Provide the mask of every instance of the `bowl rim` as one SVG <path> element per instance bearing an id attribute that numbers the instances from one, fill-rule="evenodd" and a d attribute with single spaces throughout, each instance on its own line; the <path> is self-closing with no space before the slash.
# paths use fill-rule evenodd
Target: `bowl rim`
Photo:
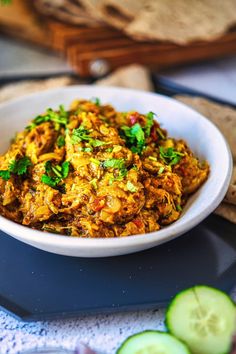
<path id="1" fill-rule="evenodd" d="M 0 110 L 12 104 L 16 104 L 32 97 L 43 96 L 50 94 L 56 94 L 64 91 L 89 89 L 102 91 L 111 90 L 115 93 L 122 91 L 125 93 L 139 94 L 163 98 L 168 101 L 173 102 L 198 115 L 200 120 L 220 135 L 225 151 L 227 158 L 227 164 L 228 168 L 221 183 L 221 187 L 217 194 L 208 199 L 209 201 L 194 219 L 190 219 L 181 223 L 176 224 L 176 222 L 162 229 L 146 234 L 137 234 L 126 237 L 100 238 L 90 238 L 74 237 L 46 232 L 48 233 L 18 224 L 0 215 L 0 229 L 4 232 L 13 236 L 19 237 L 20 240 L 28 242 L 32 241 L 45 246 L 51 246 L 64 247 L 73 249 L 78 248 L 82 250 L 90 248 L 93 249 L 108 249 L 113 247 L 124 248 L 135 246 L 136 244 L 142 245 L 151 244 L 158 240 L 158 244 L 169 241 L 173 239 L 182 233 L 186 232 L 198 224 L 215 210 L 224 197 L 229 185 L 232 173 L 233 166 L 232 155 L 228 144 L 218 127 L 204 116 L 190 107 L 170 97 L 157 93 L 138 90 L 111 86 L 107 87 L 88 85 L 72 85 L 33 93 L 22 96 L 0 103 Z"/>

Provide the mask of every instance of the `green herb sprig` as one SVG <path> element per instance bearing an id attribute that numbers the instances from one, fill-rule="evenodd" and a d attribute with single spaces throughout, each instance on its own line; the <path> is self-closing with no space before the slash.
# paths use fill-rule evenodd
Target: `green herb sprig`
<path id="1" fill-rule="evenodd" d="M 57 112 L 51 109 L 52 108 L 47 109 L 46 114 L 37 116 L 31 123 L 31 124 L 26 127 L 26 129 L 30 131 L 36 127 L 37 126 L 45 122 L 51 121 L 55 123 L 55 129 L 58 130 L 60 129 L 60 125 L 62 125 L 66 126 L 68 122 L 68 117 L 69 115 L 67 111 L 66 113 L 64 106 L 62 105 L 59 106 L 59 111 Z"/>
<path id="2" fill-rule="evenodd" d="M 26 156 L 21 158 L 20 159 L 11 161 L 9 165 L 8 170 L 0 170 L 0 177 L 5 180 L 9 180 L 12 174 L 14 174 L 20 176 L 24 175 L 27 173 L 28 169 L 32 164 L 30 158 Z"/>
<path id="3" fill-rule="evenodd" d="M 57 141 L 57 146 L 60 148 L 64 146 L 65 146 L 65 137 L 63 135 L 59 135 L 61 136 L 58 136 Z"/>
<path id="4" fill-rule="evenodd" d="M 69 172 L 70 165 L 69 161 L 67 161 L 63 162 L 61 166 L 59 165 L 53 165 L 50 160 L 45 163 L 45 170 L 46 174 L 43 174 L 41 178 L 41 182 L 48 185 L 54 189 L 58 189 L 63 191 L 63 185 L 59 185 L 63 179 L 64 179 L 68 176 Z"/>
<path id="5" fill-rule="evenodd" d="M 125 140 L 128 146 L 134 154 L 135 153 L 141 154 L 144 148 L 145 144 L 145 136 L 144 131 L 139 123 L 137 123 L 132 126 L 133 127 L 123 126 L 121 128 L 121 135 Z"/>
<path id="6" fill-rule="evenodd" d="M 71 143 L 74 144 L 78 144 L 79 142 L 86 141 L 93 147 L 97 147 L 102 146 L 107 144 L 107 143 L 97 139 L 95 139 L 90 136 L 91 130 L 86 129 L 83 125 L 80 125 L 80 127 L 73 130 L 71 138 Z"/>
<path id="7" fill-rule="evenodd" d="M 151 130 L 152 127 L 154 123 L 154 119 L 155 113 L 154 113 L 150 111 L 150 112 L 146 114 L 146 124 L 144 128 L 145 135 L 148 137 L 150 136 Z"/>
<path id="8" fill-rule="evenodd" d="M 100 106 L 101 106 L 101 101 L 98 97 L 94 97 L 91 99 L 91 103 L 92 101 L 95 105 Z"/>
<path id="9" fill-rule="evenodd" d="M 159 149 L 160 157 L 166 164 L 170 165 L 174 165 L 178 163 L 184 155 L 184 154 L 175 150 L 174 149 L 173 147 L 167 148 L 165 148 L 161 146 Z"/>

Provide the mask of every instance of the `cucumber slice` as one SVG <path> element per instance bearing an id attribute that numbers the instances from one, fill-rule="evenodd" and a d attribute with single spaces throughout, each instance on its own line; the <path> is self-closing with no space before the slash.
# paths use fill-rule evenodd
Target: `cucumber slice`
<path id="1" fill-rule="evenodd" d="M 178 294 L 172 301 L 167 309 L 166 318 L 166 325 L 170 333 L 182 340 L 188 345 L 192 353 L 205 354 L 225 354 L 229 352 L 233 333 L 235 329 L 236 319 L 236 314 L 235 305 L 228 295 L 221 291 L 207 286 L 195 286 L 195 287 L 185 290 Z"/>
<path id="2" fill-rule="evenodd" d="M 167 333 L 152 330 L 148 330 L 134 335 L 130 337 L 129 336 L 117 351 L 116 354 L 175 354 L 190 354 L 190 352 L 185 344 L 171 335 Z"/>

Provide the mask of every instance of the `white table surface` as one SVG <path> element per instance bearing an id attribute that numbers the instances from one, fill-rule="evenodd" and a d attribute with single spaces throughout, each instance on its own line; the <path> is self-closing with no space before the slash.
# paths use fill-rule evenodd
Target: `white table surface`
<path id="1" fill-rule="evenodd" d="M 118 345 L 128 336 L 134 333 L 147 329 L 163 329 L 164 309 L 159 310 L 94 316 L 85 316 L 74 319 L 40 322 L 25 323 L 14 318 L 3 311 L 0 311 L 0 354 L 16 354 L 23 350 L 29 349 L 45 345 L 58 346 L 63 346 L 68 349 L 73 348 L 77 339 L 80 339 L 94 348 L 108 354 L 113 354 Z M 167 72 L 164 76 L 175 81 L 177 83 L 209 93 L 236 103 L 236 58 L 231 58 L 208 64 L 195 65 L 189 68 L 176 70 L 171 72 Z M 0 38 L 0 77 L 12 76 L 16 75 L 36 73 L 54 73 L 59 71 L 64 72 L 70 72 L 70 69 L 62 59 L 34 49 L 18 44 L 12 43 Z M 236 293 L 235 291 L 232 298 L 236 299 Z"/>

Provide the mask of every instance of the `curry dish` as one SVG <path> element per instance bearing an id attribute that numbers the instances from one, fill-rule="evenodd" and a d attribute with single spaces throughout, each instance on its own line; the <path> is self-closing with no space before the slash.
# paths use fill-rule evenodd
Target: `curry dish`
<path id="1" fill-rule="evenodd" d="M 119 237 L 152 232 L 177 220 L 189 196 L 197 190 L 208 177 L 209 169 L 207 162 L 200 162 L 183 140 L 178 140 L 168 137 L 167 132 L 158 124 L 152 111 L 144 115 L 134 111 L 122 113 L 116 111 L 111 105 L 101 105 L 99 98 L 90 101 L 82 100 L 74 101 L 67 112 L 62 105 L 55 111 L 51 109 L 33 119 L 23 132 L 17 134 L 8 151 L 0 157 L 0 214 L 16 222 L 39 230 L 73 236 L 86 237 Z"/>

